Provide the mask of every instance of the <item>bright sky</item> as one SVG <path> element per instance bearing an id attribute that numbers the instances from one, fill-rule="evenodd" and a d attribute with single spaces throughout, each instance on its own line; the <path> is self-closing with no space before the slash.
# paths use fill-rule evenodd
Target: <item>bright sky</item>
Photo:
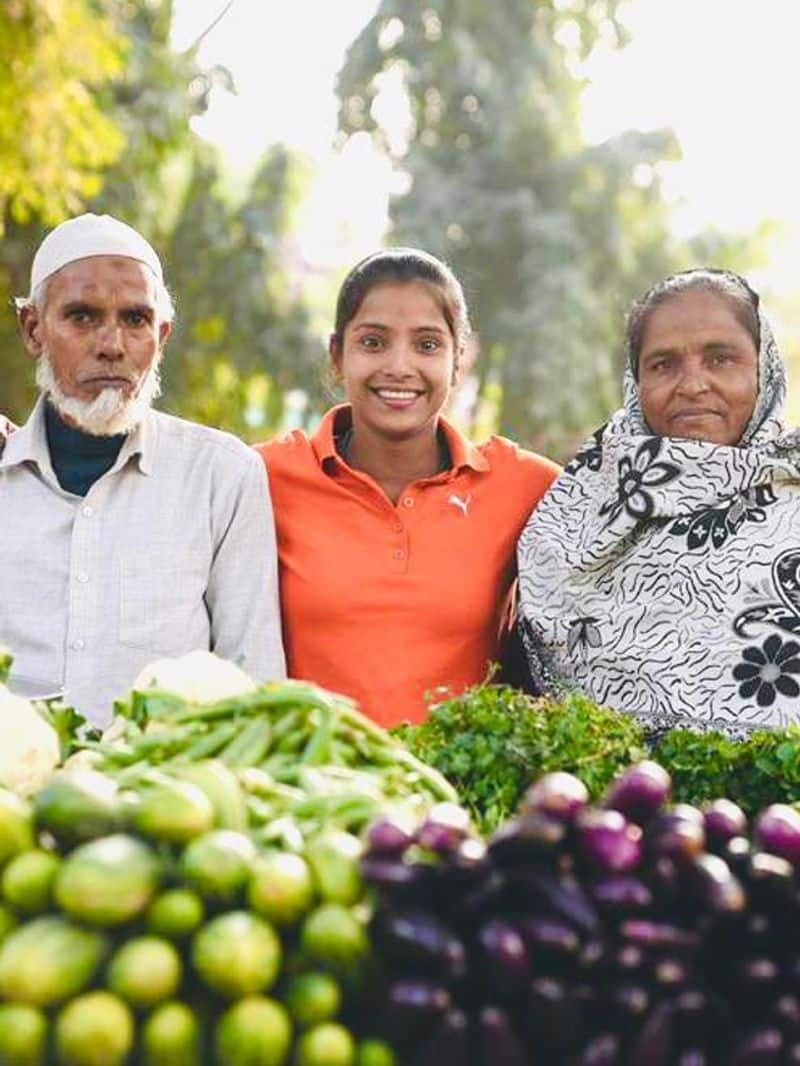
<path id="1" fill-rule="evenodd" d="M 633 42 L 622 52 L 603 51 L 587 67 L 591 83 L 585 95 L 585 128 L 588 139 L 596 142 L 628 128 L 673 128 L 682 146 L 684 160 L 666 168 L 669 194 L 682 203 L 675 217 L 676 228 L 688 233 L 710 222 L 726 229 L 750 229 L 765 215 L 789 224 L 793 238 L 774 268 L 794 272 L 800 261 L 800 157 L 797 147 L 798 54 L 800 3 L 793 0 L 639 0 L 630 0 L 626 16 Z M 329 146 L 337 123 L 333 83 L 348 44 L 373 13 L 379 0 L 235 0 L 233 8 L 210 34 L 200 55 L 205 63 L 219 62 L 231 68 L 240 94 L 234 98 L 219 92 L 208 116 L 198 123 L 198 132 L 222 146 L 234 171 L 249 167 L 270 143 L 281 141 L 304 150 L 318 165 L 318 176 L 300 224 L 302 245 L 309 258 L 322 266 L 343 263 L 368 250 L 381 238 L 389 173 L 365 145 L 354 146 L 346 159 L 332 157 Z M 224 6 L 224 0 L 176 0 L 176 45 L 191 41 Z"/>

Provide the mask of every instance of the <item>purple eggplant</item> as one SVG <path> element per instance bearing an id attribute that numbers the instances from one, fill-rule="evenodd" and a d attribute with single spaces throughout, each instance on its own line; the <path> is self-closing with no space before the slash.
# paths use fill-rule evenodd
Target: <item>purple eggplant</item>
<path id="1" fill-rule="evenodd" d="M 649 919 L 629 919 L 621 923 L 619 932 L 622 939 L 646 949 L 681 951 L 694 950 L 701 943 L 697 931 L 685 929 L 672 923 L 661 920 Z"/>
<path id="2" fill-rule="evenodd" d="M 480 928 L 477 938 L 483 953 L 486 966 L 484 976 L 490 988 L 498 988 L 504 997 L 517 995 L 530 976 L 530 958 L 525 942 L 519 930 L 510 922 L 497 918 L 493 918 Z"/>
<path id="3" fill-rule="evenodd" d="M 640 945 L 633 943 L 627 943 L 617 948 L 613 958 L 614 964 L 619 973 L 627 976 L 636 975 L 643 971 L 647 960 L 647 954 Z"/>
<path id="4" fill-rule="evenodd" d="M 479 1060 L 481 1066 L 529 1066 L 532 1060 L 519 1036 L 515 1032 L 507 1012 L 497 1007 L 489 1006 L 482 1009 L 480 1013 L 478 1030 Z"/>
<path id="5" fill-rule="evenodd" d="M 785 1044 L 784 1039 L 779 1029 L 771 1027 L 761 1027 L 747 1033 L 737 1041 L 730 1059 L 730 1066 L 772 1066 L 781 1063 Z"/>
<path id="6" fill-rule="evenodd" d="M 720 855 L 727 863 L 736 876 L 741 878 L 749 867 L 750 859 L 754 850 L 748 838 L 743 836 L 735 836 L 726 842 L 719 850 Z"/>
<path id="7" fill-rule="evenodd" d="M 470 1044 L 469 1022 L 465 1012 L 455 1008 L 449 1010 L 422 1049 L 413 1059 L 413 1066 L 468 1066 L 470 1059 Z"/>
<path id="8" fill-rule="evenodd" d="M 604 914 L 618 917 L 645 911 L 651 907 L 653 900 L 653 894 L 649 886 L 639 878 L 622 874 L 615 874 L 597 878 L 590 887 L 591 897 Z"/>
<path id="9" fill-rule="evenodd" d="M 693 967 L 687 959 L 671 955 L 666 955 L 655 960 L 652 966 L 651 977 L 652 984 L 662 993 L 672 993 L 685 987 L 693 976 Z"/>
<path id="10" fill-rule="evenodd" d="M 605 806 L 620 811 L 628 818 L 640 824 L 644 824 L 668 802 L 671 792 L 671 779 L 666 770 L 654 761 L 646 760 L 633 765 L 612 783 L 605 798 Z"/>
<path id="11" fill-rule="evenodd" d="M 675 1045 L 675 1008 L 673 1003 L 666 1001 L 655 1006 L 648 1016 L 631 1047 L 628 1060 L 629 1066 L 671 1066 L 674 1057 Z"/>
<path id="12" fill-rule="evenodd" d="M 642 832 L 640 828 L 627 820 L 618 810 L 591 809 L 581 813 L 576 822 L 578 845 L 581 853 L 590 865 L 605 873 L 623 873 L 631 871 L 639 865 L 642 855 Z"/>
<path id="13" fill-rule="evenodd" d="M 400 822 L 385 815 L 373 823 L 368 829 L 366 839 L 367 855 L 380 855 L 401 856 L 405 850 L 414 840 L 413 834 Z"/>
<path id="14" fill-rule="evenodd" d="M 361 871 L 365 882 L 380 892 L 382 896 L 398 902 L 412 902 L 417 901 L 424 904 L 430 899 L 438 875 L 436 869 L 427 863 L 405 861 L 399 857 L 376 855 L 368 855 L 361 860 Z"/>
<path id="15" fill-rule="evenodd" d="M 593 935 L 599 927 L 598 913 L 578 880 L 569 874 L 558 875 L 547 871 L 510 871 L 506 876 L 506 885 L 508 900 L 513 903 L 514 909 L 524 909 L 530 912 L 550 914 L 563 920 L 572 925 L 580 932 L 587 935 Z"/>
<path id="16" fill-rule="evenodd" d="M 529 787 L 524 796 L 520 808 L 520 812 L 534 812 L 565 821 L 572 821 L 577 813 L 586 807 L 589 800 L 588 790 L 581 780 L 568 772 L 557 771 L 546 774 Z"/>
<path id="17" fill-rule="evenodd" d="M 608 1002 L 615 1032 L 637 1032 L 651 1007 L 651 998 L 646 988 L 641 985 L 623 982 L 613 987 L 608 994 Z"/>
<path id="18" fill-rule="evenodd" d="M 551 817 L 534 812 L 528 812 L 509 820 L 492 835 L 489 841 L 489 852 L 494 863 L 501 868 L 516 868 L 553 862 L 567 837 L 567 829 L 564 823 Z"/>
<path id="19" fill-rule="evenodd" d="M 735 803 L 725 798 L 720 798 L 706 804 L 702 809 L 705 830 L 709 846 L 716 850 L 722 847 L 731 839 L 738 836 L 746 836 L 748 829 L 748 824 L 746 816 L 742 809 Z"/>
<path id="20" fill-rule="evenodd" d="M 581 1009 L 565 983 L 553 977 L 537 977 L 531 982 L 525 1012 L 525 1030 L 528 1044 L 541 1054 L 543 1062 L 561 1062 L 571 1048 L 580 1046 L 582 1038 L 582 1026 Z"/>
<path id="21" fill-rule="evenodd" d="M 576 960 L 581 947 L 580 937 L 570 925 L 557 919 L 535 915 L 529 915 L 519 919 L 519 927 L 527 947 L 532 966 L 537 970 L 555 965 L 559 966 Z"/>
<path id="22" fill-rule="evenodd" d="M 432 981 L 418 978 L 397 979 L 388 986 L 385 1004 L 385 1025 L 390 1039 L 418 1049 L 430 1036 L 452 1005 L 450 993 L 445 987 Z"/>
<path id="23" fill-rule="evenodd" d="M 678 862 L 692 859 L 704 851 L 706 843 L 704 821 L 698 809 L 680 804 L 671 810 L 660 813 L 647 825 L 646 846 L 649 855 L 656 857 L 664 856 Z"/>
<path id="24" fill-rule="evenodd" d="M 736 914 L 744 912 L 747 903 L 747 897 L 741 882 L 734 876 L 728 865 L 720 856 L 704 853 L 691 860 L 691 878 L 695 895 L 704 908 L 716 914 Z"/>
<path id="25" fill-rule="evenodd" d="M 793 909 L 795 884 L 794 879 L 794 866 L 788 860 L 773 854 L 758 851 L 751 854 L 744 879 L 746 889 L 754 907 L 765 910 L 769 913 L 785 913 Z"/>
<path id="26" fill-rule="evenodd" d="M 677 1066 L 709 1066 L 709 1058 L 705 1050 L 701 1048 L 686 1048 L 681 1051 L 677 1060 Z"/>
<path id="27" fill-rule="evenodd" d="M 375 943 L 392 965 L 409 968 L 416 975 L 443 979 L 447 981 L 459 980 L 465 976 L 467 963 L 466 950 L 461 940 L 433 915 L 423 911 L 401 910 L 379 914 L 373 926 Z"/>
<path id="28" fill-rule="evenodd" d="M 794 1041 L 800 1040 L 800 997 L 794 993 L 785 993 L 776 999 L 771 1012 L 772 1018 L 785 1036 Z"/>
<path id="29" fill-rule="evenodd" d="M 620 1059 L 620 1041 L 617 1035 L 610 1033 L 603 1033 L 594 1037 L 585 1045 L 577 1056 L 571 1062 L 571 1066 L 618 1066 Z"/>
<path id="30" fill-rule="evenodd" d="M 773 1003 L 780 989 L 781 970 L 778 964 L 773 958 L 766 956 L 747 956 L 735 962 L 730 976 L 733 982 L 731 994 L 738 1008 L 743 1008 L 749 1012 L 756 1011 L 764 1005 Z"/>
<path id="31" fill-rule="evenodd" d="M 764 809 L 760 814 L 756 822 L 755 833 L 757 839 L 764 850 L 785 859 L 794 865 L 800 858 L 800 814 L 794 807 L 780 803 L 775 803 Z"/>
<path id="32" fill-rule="evenodd" d="M 451 852 L 471 833 L 471 823 L 469 814 L 465 809 L 454 803 L 442 802 L 433 806 L 416 832 L 416 841 L 421 848 L 443 854 Z"/>

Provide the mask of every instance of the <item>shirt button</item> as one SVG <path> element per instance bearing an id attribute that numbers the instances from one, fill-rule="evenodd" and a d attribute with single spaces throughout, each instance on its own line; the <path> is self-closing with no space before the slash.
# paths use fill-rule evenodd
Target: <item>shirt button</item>
<path id="1" fill-rule="evenodd" d="M 393 526 L 394 532 L 402 532 L 404 528 L 402 522 L 396 521 Z"/>
<path id="2" fill-rule="evenodd" d="M 403 498 L 403 504 L 405 507 L 410 508 L 414 506 L 414 498 L 406 496 L 408 497 Z"/>
<path id="3" fill-rule="evenodd" d="M 78 651 L 83 650 L 85 646 L 85 642 L 81 639 L 77 639 L 72 642 L 71 647 L 74 650 Z"/>
<path id="4" fill-rule="evenodd" d="M 82 584 L 89 582 L 89 575 L 85 572 L 82 571 L 77 573 L 76 578 L 77 581 Z"/>
<path id="5" fill-rule="evenodd" d="M 83 507 L 81 512 L 83 516 L 87 518 L 91 517 L 94 513 L 94 509 L 89 504 Z"/>
<path id="6" fill-rule="evenodd" d="M 394 551 L 393 556 L 396 560 L 401 560 L 405 558 L 405 554 L 403 550 L 398 549 Z"/>

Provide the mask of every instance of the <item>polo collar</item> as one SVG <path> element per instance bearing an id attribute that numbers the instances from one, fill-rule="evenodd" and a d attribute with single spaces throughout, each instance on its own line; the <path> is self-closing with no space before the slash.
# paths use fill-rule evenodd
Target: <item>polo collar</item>
<path id="1" fill-rule="evenodd" d="M 348 429 L 352 422 L 350 404 L 342 404 L 333 407 L 325 414 L 311 440 L 312 448 L 321 467 L 330 462 L 342 462 L 336 447 L 336 437 Z M 488 471 L 491 465 L 478 448 L 464 437 L 456 427 L 441 416 L 438 423 L 445 435 L 452 460 L 453 468 L 457 470 L 466 467 L 482 472 Z"/>

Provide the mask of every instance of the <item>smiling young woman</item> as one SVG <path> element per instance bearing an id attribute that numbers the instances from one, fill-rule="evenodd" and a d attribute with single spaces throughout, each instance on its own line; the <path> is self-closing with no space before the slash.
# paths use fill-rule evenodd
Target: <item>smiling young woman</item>
<path id="1" fill-rule="evenodd" d="M 457 692 L 483 679 L 491 662 L 499 659 L 509 595 L 515 578 L 515 543 L 527 517 L 559 472 L 555 464 L 497 436 L 479 447 L 470 443 L 441 415 L 457 377 L 470 329 L 462 286 L 443 263 L 421 250 L 394 248 L 375 253 L 355 266 L 341 286 L 329 349 L 331 368 L 343 386 L 347 402 L 328 411 L 312 438 L 297 430 L 258 447 L 268 470 L 277 524 L 284 637 L 290 676 L 307 679 L 355 698 L 366 712 L 385 726 L 424 718 L 428 692 Z"/>

